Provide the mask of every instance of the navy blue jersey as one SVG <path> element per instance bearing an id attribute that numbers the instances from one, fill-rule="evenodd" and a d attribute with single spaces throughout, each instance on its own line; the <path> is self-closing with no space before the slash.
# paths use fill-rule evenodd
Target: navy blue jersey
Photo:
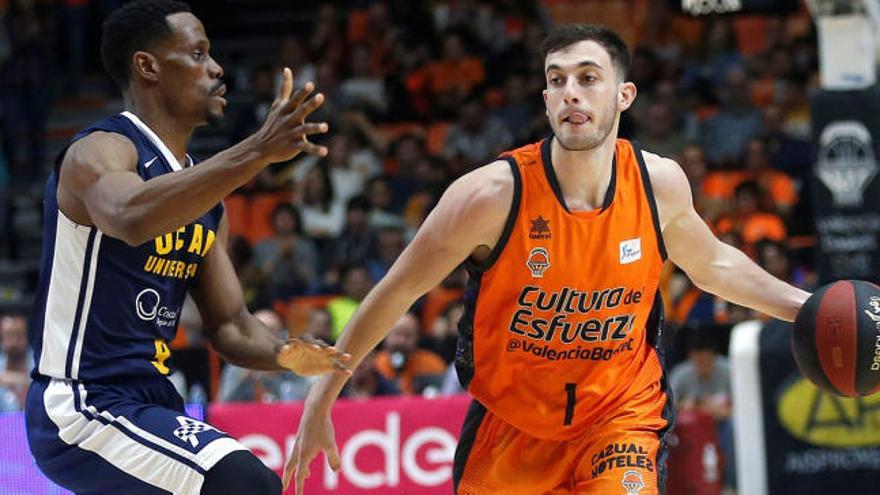
<path id="1" fill-rule="evenodd" d="M 58 171 L 57 167 L 46 183 L 44 205 L 44 239 L 40 280 L 29 335 L 35 355 L 35 375 L 84 381 L 125 377 L 166 375 L 169 371 L 165 362 L 170 355 L 167 343 L 174 338 L 186 293 L 198 276 L 202 261 L 215 243 L 223 208 L 220 203 L 192 223 L 135 247 L 104 233 L 96 227 L 76 224 L 60 211 L 57 203 Z M 98 130 L 125 135 L 135 145 L 138 155 L 136 173 L 145 181 L 182 169 L 167 147 L 139 118 L 127 111 L 95 123 L 76 135 L 74 141 Z"/>

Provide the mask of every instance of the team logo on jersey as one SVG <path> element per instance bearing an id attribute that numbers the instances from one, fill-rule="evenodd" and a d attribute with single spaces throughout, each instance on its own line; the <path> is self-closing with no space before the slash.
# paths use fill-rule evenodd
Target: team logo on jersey
<path id="1" fill-rule="evenodd" d="M 180 426 L 173 431 L 174 436 L 182 441 L 189 442 L 194 448 L 199 446 L 198 434 L 211 430 L 220 431 L 207 424 L 191 418 L 183 416 L 177 416 L 177 420 Z"/>
<path id="2" fill-rule="evenodd" d="M 642 254 L 641 247 L 641 239 L 638 238 L 622 241 L 619 246 L 619 260 L 620 264 L 626 264 L 634 262 L 640 259 Z"/>
<path id="3" fill-rule="evenodd" d="M 637 471 L 629 470 L 624 473 L 622 480 L 622 484 L 626 491 L 627 495 L 638 495 L 641 490 L 645 485 L 642 475 Z"/>
<path id="4" fill-rule="evenodd" d="M 141 320 L 148 321 L 154 321 L 159 327 L 176 327 L 178 316 L 177 311 L 172 310 L 165 306 L 160 306 L 161 300 L 159 293 L 155 290 L 151 288 L 143 289 L 136 297 L 135 306 L 136 313 Z"/>
<path id="5" fill-rule="evenodd" d="M 536 219 L 530 220 L 531 226 L 529 233 L 529 239 L 538 239 L 544 240 L 552 238 L 549 226 L 549 220 L 544 219 L 540 214 Z"/>
<path id="6" fill-rule="evenodd" d="M 139 318 L 145 321 L 151 321 L 155 319 L 157 315 L 160 301 L 160 297 L 157 291 L 150 288 L 148 288 L 143 290 L 137 295 L 135 303 L 136 312 Z"/>
<path id="7" fill-rule="evenodd" d="M 534 278 L 542 278 L 544 273 L 550 266 L 550 258 L 549 253 L 544 247 L 534 247 L 531 251 L 528 257 L 526 264 Z"/>

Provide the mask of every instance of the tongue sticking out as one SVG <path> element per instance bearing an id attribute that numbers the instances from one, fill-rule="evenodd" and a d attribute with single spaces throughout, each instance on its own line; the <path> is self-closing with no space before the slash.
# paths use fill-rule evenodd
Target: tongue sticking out
<path id="1" fill-rule="evenodd" d="M 565 120 L 573 124 L 582 124 L 586 123 L 588 119 L 584 114 L 578 113 L 574 113 L 569 115 Z"/>

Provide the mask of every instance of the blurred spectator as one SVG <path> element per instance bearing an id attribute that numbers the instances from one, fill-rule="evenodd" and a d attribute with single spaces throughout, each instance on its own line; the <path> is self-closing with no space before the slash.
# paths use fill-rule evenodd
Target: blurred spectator
<path id="1" fill-rule="evenodd" d="M 456 159 L 465 161 L 471 166 L 477 166 L 482 165 L 500 152 L 510 147 L 513 142 L 513 138 L 503 123 L 496 118 L 486 115 L 485 108 L 480 96 L 472 96 L 465 101 L 461 108 L 458 121 L 449 129 L 443 151 L 444 156 L 450 160 Z"/>
<path id="2" fill-rule="evenodd" d="M 402 217 L 391 211 L 392 201 L 392 193 L 387 180 L 383 177 L 374 177 L 367 183 L 367 195 L 370 207 L 369 220 L 369 226 L 374 229 L 380 230 L 386 228 L 395 228 L 399 229 L 403 228 L 405 224 Z"/>
<path id="3" fill-rule="evenodd" d="M 52 81 L 51 38 L 50 27 L 40 9 L 41 4 L 32 0 L 11 0 L 2 21 L 6 26 L 12 50 L 10 55 L 0 67 L 0 105 L 3 109 L 3 133 L 7 157 L 11 165 L 13 181 L 19 184 L 27 185 L 42 178 L 43 168 L 46 164 L 45 136 L 52 95 L 51 87 L 46 84 Z"/>
<path id="4" fill-rule="evenodd" d="M 0 369 L 0 411 L 21 410 L 24 403 L 26 392 L 31 380 L 30 373 L 33 367 L 33 355 L 28 345 L 27 328 L 27 321 L 24 315 L 12 314 L 0 317 Z"/>
<path id="5" fill-rule="evenodd" d="M 254 256 L 252 247 L 243 236 L 232 234 L 230 237 L 227 246 L 227 250 L 230 260 L 242 286 L 245 302 L 250 309 L 256 306 L 265 306 L 272 302 L 267 299 L 261 301 L 262 276 L 259 269 L 254 262 Z"/>
<path id="6" fill-rule="evenodd" d="M 332 266 L 358 266 L 365 265 L 376 238 L 376 232 L 369 226 L 370 202 L 363 196 L 355 196 L 349 200 L 347 208 L 345 225 L 340 236 L 336 241 L 333 253 Z"/>
<path id="7" fill-rule="evenodd" d="M 485 80 L 485 73 L 482 60 L 469 54 L 466 48 L 465 41 L 460 33 L 453 31 L 445 33 L 442 42 L 442 57 L 438 60 L 431 62 L 428 67 L 428 81 L 430 85 L 430 91 L 434 98 L 434 109 L 440 111 L 442 115 L 448 115 L 464 103 L 473 90 Z"/>
<path id="8" fill-rule="evenodd" d="M 381 116 L 388 110 L 388 100 L 383 77 L 372 67 L 370 47 L 363 43 L 353 46 L 350 56 L 349 74 L 341 83 L 340 88 L 341 106 L 348 110 L 359 110 L 374 116 Z"/>
<path id="9" fill-rule="evenodd" d="M 686 146 L 687 141 L 681 132 L 674 128 L 672 111 L 666 103 L 658 101 L 649 105 L 645 112 L 645 116 L 639 122 L 639 131 L 635 137 L 645 150 L 667 157 L 678 156 Z"/>
<path id="10" fill-rule="evenodd" d="M 420 394 L 426 387 L 433 387 L 439 390 L 447 367 L 442 358 L 429 350 L 421 349 L 417 347 L 420 332 L 418 319 L 413 313 L 407 313 L 393 326 L 385 339 L 382 349 L 376 356 L 376 367 L 381 374 L 387 378 L 396 380 L 404 395 Z"/>
<path id="11" fill-rule="evenodd" d="M 312 156 L 305 157 L 299 161 L 294 176 L 295 180 L 304 182 L 309 180 L 308 176 L 316 168 L 326 168 L 332 187 L 332 200 L 344 207 L 349 198 L 362 193 L 367 180 L 381 172 L 381 163 L 375 152 L 368 147 L 358 147 L 356 136 L 350 132 L 335 132 L 330 139 L 328 156 L 322 159 Z"/>
<path id="12" fill-rule="evenodd" d="M 333 336 L 332 318 L 326 308 L 313 308 L 310 312 L 307 327 L 305 333 L 317 339 L 332 345 L 336 342 Z"/>
<path id="13" fill-rule="evenodd" d="M 737 186 L 734 195 L 733 210 L 727 215 L 719 220 L 716 229 L 720 235 L 732 231 L 739 233 L 744 243 L 744 249 L 747 254 L 751 253 L 754 244 L 763 239 L 781 241 L 785 239 L 787 232 L 782 219 L 774 213 L 761 210 L 761 191 L 756 182 L 746 181 Z"/>
<path id="14" fill-rule="evenodd" d="M 386 377 L 376 369 L 376 355 L 378 351 L 372 349 L 369 354 L 364 358 L 358 367 L 354 369 L 352 375 L 345 385 L 341 394 L 345 397 L 359 399 L 365 399 L 380 396 L 389 396 L 400 395 L 400 390 L 395 380 Z"/>
<path id="15" fill-rule="evenodd" d="M 304 87 L 307 82 L 316 83 L 317 72 L 315 67 L 309 59 L 306 48 L 301 40 L 294 36 L 285 36 L 281 41 L 279 48 L 279 56 L 275 66 L 272 71 L 273 77 L 278 78 L 273 81 L 273 87 L 280 87 L 282 71 L 285 67 L 289 68 L 293 72 L 294 80 L 294 87 L 299 88 Z"/>
<path id="16" fill-rule="evenodd" d="M 709 414 L 716 422 L 719 445 L 725 457 L 725 467 L 723 477 L 725 486 L 735 486 L 735 476 L 732 415 L 732 395 L 730 379 L 730 369 L 727 359 L 718 355 L 715 342 L 708 329 L 691 330 L 691 340 L 688 346 L 687 361 L 678 365 L 671 371 L 670 382 L 676 403 L 680 410 L 685 411 L 696 409 Z"/>
<path id="17" fill-rule="evenodd" d="M 332 320 L 332 340 L 336 341 L 355 312 L 360 303 L 372 288 L 373 284 L 366 268 L 357 265 L 348 268 L 342 275 L 342 294 L 328 302 L 327 308 Z"/>
<path id="18" fill-rule="evenodd" d="M 314 377 L 303 377 L 288 371 L 279 372 L 259 371 L 242 368 L 227 363 L 223 370 L 218 398 L 218 402 L 259 402 L 296 401 L 303 400 L 307 394 Z M 280 316 L 272 310 L 265 309 L 255 312 L 254 316 L 282 339 L 287 339 L 287 334 Z"/>
<path id="19" fill-rule="evenodd" d="M 249 91 L 245 92 L 246 100 L 241 103 L 239 109 L 234 117 L 232 140 L 238 142 L 259 129 L 263 123 L 277 94 L 275 88 L 275 69 L 268 65 L 262 65 L 255 68 L 251 74 L 249 84 Z"/>
<path id="20" fill-rule="evenodd" d="M 776 169 L 786 173 L 790 176 L 803 181 L 806 177 L 813 160 L 811 144 L 807 140 L 794 137 L 785 131 L 782 110 L 778 105 L 770 105 L 763 111 L 763 138 L 765 142 L 771 165 Z"/>
<path id="21" fill-rule="evenodd" d="M 404 228 L 392 226 L 386 226 L 378 230 L 376 248 L 374 252 L 368 261 L 366 266 L 373 282 L 377 283 L 383 278 L 394 262 L 402 252 L 405 246 Z"/>
<path id="22" fill-rule="evenodd" d="M 310 286 L 316 282 L 321 263 L 318 252 L 313 242 L 302 234 L 302 227 L 300 215 L 296 207 L 288 203 L 280 203 L 272 213 L 273 235 L 254 246 L 254 261 L 267 285 L 273 299 L 288 299 L 293 296 L 305 294 Z"/>
<path id="23" fill-rule="evenodd" d="M 302 220 L 302 228 L 304 233 L 310 237 L 317 239 L 329 239 L 337 236 L 342 230 L 345 212 L 340 202 L 336 199 L 335 190 L 326 164 L 319 164 L 308 170 L 299 186 L 300 209 Z"/>
<path id="24" fill-rule="evenodd" d="M 513 73 L 506 78 L 504 84 L 504 104 L 493 112 L 494 117 L 503 123 L 514 140 L 519 143 L 527 143 L 530 123 L 537 111 L 536 104 L 537 98 L 531 98 L 535 95 L 530 94 L 526 77 L 518 73 Z"/>
<path id="25" fill-rule="evenodd" d="M 718 88 L 720 107 L 718 113 L 708 119 L 703 123 L 702 134 L 702 145 L 708 161 L 713 165 L 722 167 L 734 164 L 743 154 L 749 140 L 759 135 L 761 131 L 761 113 L 752 106 L 748 80 L 746 74 L 741 70 L 735 69 L 728 73 L 723 85 Z"/>
<path id="26" fill-rule="evenodd" d="M 461 384 L 457 374 L 457 370 L 455 366 L 455 362 L 452 362 L 447 368 L 446 372 L 444 375 L 440 391 L 441 395 L 445 396 L 466 393 L 466 389 Z"/>

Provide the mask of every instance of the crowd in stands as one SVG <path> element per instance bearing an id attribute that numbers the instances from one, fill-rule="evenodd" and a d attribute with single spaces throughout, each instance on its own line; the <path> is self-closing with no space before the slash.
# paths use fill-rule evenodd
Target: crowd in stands
<path id="1" fill-rule="evenodd" d="M 272 166 L 225 201 L 232 236 L 225 245 L 240 278 L 248 305 L 278 334 L 309 334 L 333 343 L 371 287 L 382 278 L 453 179 L 492 160 L 500 151 L 547 137 L 550 131 L 542 104 L 544 77 L 539 48 L 543 32 L 553 21 L 598 21 L 619 29 L 634 53 L 629 77 L 640 91 L 634 106 L 622 116 L 620 136 L 638 140 L 646 150 L 676 159 L 691 182 L 695 207 L 720 238 L 746 252 L 774 275 L 808 289 L 813 282 L 809 206 L 805 177 L 811 163 L 809 97 L 817 82 L 817 58 L 814 26 L 804 8 L 795 15 L 691 18 L 672 14 L 665 1 L 637 0 L 598 2 L 576 2 L 503 0 L 415 2 L 389 0 L 326 3 L 308 13 L 310 29 L 278 36 L 273 50 L 251 54 L 225 67 L 231 95 L 224 124 L 206 131 L 223 143 L 234 143 L 259 128 L 275 95 L 282 67 L 292 67 L 297 86 L 313 80 L 327 101 L 311 120 L 330 122 L 327 158 L 306 156 Z M 85 36 L 69 20 L 85 14 L 76 8 L 90 2 L 63 2 L 63 6 L 25 0 L 0 1 L 5 11 L 0 47 L 0 84 L 2 127 L 0 142 L 0 186 L 42 182 L 48 169 L 43 142 L 50 104 L 43 84 L 55 68 L 63 72 L 66 90 L 76 95 L 84 68 L 82 42 L 71 44 L 62 64 L 55 64 L 49 40 L 64 36 Z M 353 399 L 380 395 L 461 393 L 452 366 L 467 273 L 460 268 L 420 301 L 395 326 L 383 344 L 355 372 L 344 393 Z M 670 326 L 709 329 L 716 350 L 723 350 L 729 325 L 758 316 L 700 291 L 681 272 L 669 266 L 662 283 Z M 288 374 L 258 373 L 212 363 L 210 398 L 219 401 L 302 400 L 310 381 Z M 22 396 L 18 372 L 27 368 L 19 352 L 22 315 L 3 316 L 0 403 L 11 404 Z M 199 320 L 190 307 L 182 319 L 177 350 L 200 346 Z M 700 365 L 693 353 L 713 346 L 701 343 L 691 350 L 690 370 L 676 370 L 677 387 L 699 389 Z M 711 407 L 719 418 L 730 408 L 683 392 L 681 407 Z M 4 194 L 2 232 L 12 240 L 16 234 Z M 91 2 L 90 16 L 99 15 L 114 2 Z M 687 355 L 678 338 L 671 357 L 681 362 Z M 206 22 L 210 37 L 223 37 Z M 7 260 L 14 250 L 0 248 Z"/>

